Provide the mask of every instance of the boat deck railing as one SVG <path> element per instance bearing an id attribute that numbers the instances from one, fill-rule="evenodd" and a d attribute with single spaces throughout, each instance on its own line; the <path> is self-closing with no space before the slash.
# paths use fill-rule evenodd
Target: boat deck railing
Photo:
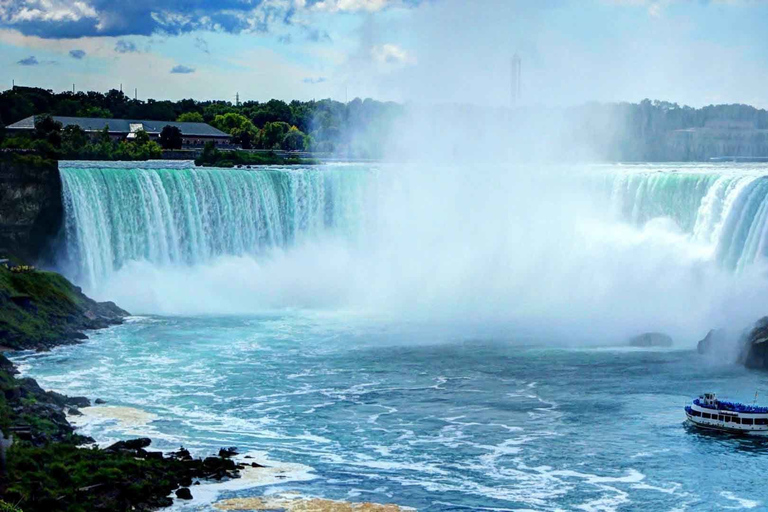
<path id="1" fill-rule="evenodd" d="M 722 410 L 740 413 L 745 413 L 768 414 L 768 407 L 762 407 L 722 401 L 716 401 L 717 405 L 713 405 L 705 404 L 698 399 L 694 399 L 693 403 L 698 406 L 709 409 L 716 410 Z"/>

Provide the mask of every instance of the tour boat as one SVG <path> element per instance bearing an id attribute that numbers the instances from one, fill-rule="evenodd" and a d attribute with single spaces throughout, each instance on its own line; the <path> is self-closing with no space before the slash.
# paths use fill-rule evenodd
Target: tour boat
<path id="1" fill-rule="evenodd" d="M 706 393 L 684 408 L 688 419 L 695 426 L 707 429 L 711 429 L 734 433 L 768 432 L 768 407 L 753 406 L 718 400 L 715 393 Z"/>

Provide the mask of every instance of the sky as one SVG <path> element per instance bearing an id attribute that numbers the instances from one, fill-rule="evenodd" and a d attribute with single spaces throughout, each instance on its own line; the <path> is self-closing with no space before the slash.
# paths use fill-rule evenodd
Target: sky
<path id="1" fill-rule="evenodd" d="M 559 106 L 596 101 L 637 101 L 646 98 L 666 100 L 694 106 L 723 103 L 745 103 L 768 108 L 768 0 L 189 0 L 0 0 L 0 88 L 7 89 L 13 83 L 59 90 L 105 90 L 122 87 L 125 92 L 143 99 L 202 99 L 247 100 L 331 98 L 342 101 L 356 97 L 430 104 L 455 103 L 501 106 L 510 105 L 511 56 L 517 52 L 522 60 L 521 104 Z"/>

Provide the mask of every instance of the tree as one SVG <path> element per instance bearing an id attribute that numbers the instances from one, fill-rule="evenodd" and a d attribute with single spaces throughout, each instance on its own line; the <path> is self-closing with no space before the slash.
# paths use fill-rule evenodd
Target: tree
<path id="1" fill-rule="evenodd" d="M 198 112 L 186 112 L 177 117 L 177 122 L 196 122 L 200 123 L 204 122 L 203 115 Z"/>
<path id="2" fill-rule="evenodd" d="M 234 136 L 245 130 L 253 132 L 252 134 L 256 133 L 256 129 L 247 117 L 240 114 L 231 113 L 216 115 L 211 124 L 218 129 Z"/>
<path id="3" fill-rule="evenodd" d="M 73 152 L 84 148 L 88 142 L 88 137 L 84 130 L 79 125 L 68 125 L 63 129 L 61 146 L 68 152 Z"/>
<path id="4" fill-rule="evenodd" d="M 159 137 L 159 143 L 163 149 L 181 149 L 183 142 L 182 134 L 181 130 L 177 127 L 169 125 L 166 125 L 162 130 Z"/>
<path id="5" fill-rule="evenodd" d="M 107 144 L 111 142 L 111 138 L 109 130 L 109 125 L 105 124 L 104 128 L 101 131 L 98 138 L 98 142 L 102 144 Z"/>
<path id="6" fill-rule="evenodd" d="M 99 118 L 112 118 L 112 113 L 110 110 L 96 106 L 89 106 L 78 111 L 77 113 L 77 117 Z"/>
<path id="7" fill-rule="evenodd" d="M 54 147 L 60 147 L 61 143 L 61 137 L 62 123 L 55 120 L 49 115 L 44 115 L 36 118 L 35 121 L 35 125 L 34 138 L 38 140 L 46 141 Z"/>
<path id="8" fill-rule="evenodd" d="M 282 145 L 282 149 L 289 151 L 305 151 L 305 134 L 301 132 L 298 128 L 294 126 L 288 132 L 283 138 Z"/>
<path id="9" fill-rule="evenodd" d="M 144 145 L 150 142 L 150 138 L 146 131 L 142 129 L 135 131 L 135 137 L 133 142 L 138 145 Z"/>
<path id="10" fill-rule="evenodd" d="M 247 150 L 252 148 L 252 136 L 250 132 L 246 130 L 241 133 L 239 139 L 242 148 Z"/>
<path id="11" fill-rule="evenodd" d="M 266 149 L 279 149 L 283 141 L 284 137 L 289 131 L 291 127 L 287 123 L 281 122 L 266 123 L 263 128 L 259 132 L 259 147 Z"/>

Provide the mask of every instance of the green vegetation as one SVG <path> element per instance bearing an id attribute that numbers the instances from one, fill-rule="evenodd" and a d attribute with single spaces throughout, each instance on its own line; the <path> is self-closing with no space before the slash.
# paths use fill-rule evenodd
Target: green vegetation
<path id="1" fill-rule="evenodd" d="M 23 273 L 15 273 L 3 265 L 0 269 L 0 344 L 12 348 L 34 348 L 47 347 L 83 338 L 82 330 L 101 327 L 118 322 L 126 313 L 110 303 L 97 303 L 84 295 L 81 291 L 58 273 L 37 270 Z"/>
<path id="2" fill-rule="evenodd" d="M 272 151 L 262 153 L 242 151 L 220 151 L 211 143 L 206 143 L 203 151 L 200 157 L 195 160 L 195 164 L 199 166 L 214 167 L 229 167 L 253 165 L 309 165 L 319 163 L 315 160 L 302 158 L 295 156 L 281 156 Z"/>
<path id="3" fill-rule="evenodd" d="M 328 99 L 317 101 L 292 101 L 288 103 L 274 99 L 266 102 L 248 101 L 238 105 L 227 101 L 199 101 L 188 99 L 178 101 L 134 100 L 117 90 L 111 90 L 105 94 L 94 92 L 63 92 L 59 93 L 37 88 L 18 87 L 0 94 L 0 126 L 10 124 L 29 116 L 46 114 L 65 116 L 75 116 L 106 117 L 168 121 L 206 122 L 233 135 L 235 141 L 245 149 L 252 147 L 260 149 L 309 150 L 320 152 L 336 152 L 354 157 L 374 158 L 381 155 L 380 134 L 385 133 L 404 111 L 404 107 L 395 103 L 356 99 L 346 104 Z M 303 148 L 297 134 L 291 134 L 286 142 L 285 137 L 294 128 L 303 135 Z M 280 132 L 283 138 L 275 139 L 275 132 Z M 278 127 L 267 127 L 273 123 L 283 123 Z M 265 137 L 259 134 L 266 128 Z"/>
<path id="4" fill-rule="evenodd" d="M 110 138 L 108 127 L 100 134 L 97 140 L 91 141 L 87 134 L 78 126 L 72 126 L 62 127 L 61 123 L 56 121 L 46 114 L 36 119 L 34 132 L 30 135 L 19 135 L 4 139 L 0 145 L 1 148 L 12 149 L 25 149 L 37 151 L 49 158 L 58 159 L 101 160 L 144 160 L 162 158 L 162 148 L 156 143 L 150 140 L 146 132 L 137 132 L 136 138 L 131 141 L 114 141 Z"/>
<path id="5" fill-rule="evenodd" d="M 162 130 L 159 136 L 159 144 L 164 149 L 181 149 L 183 142 L 182 131 L 177 127 L 169 125 L 166 125 Z"/>
<path id="6" fill-rule="evenodd" d="M 21 509 L 2 500 L 0 500 L 0 512 L 23 512 Z"/>
<path id="7" fill-rule="evenodd" d="M 244 149 L 277 149 L 292 151 L 332 152 L 354 158 L 376 158 L 382 156 L 386 141 L 406 112 L 406 107 L 395 103 L 356 99 L 346 104 L 331 100 L 285 102 L 273 99 L 266 102 L 250 101 L 239 104 L 223 101 L 199 101 L 188 99 L 177 101 L 135 100 L 114 89 L 105 94 L 93 92 L 54 92 L 36 88 L 16 87 L 0 94 L 0 127 L 33 115 L 43 114 L 175 121 L 206 122 L 232 135 L 234 141 Z M 591 103 L 576 107 L 552 109 L 535 108 L 499 109 L 464 106 L 443 106 L 423 110 L 435 119 L 436 133 L 441 123 L 478 121 L 476 127 L 468 125 L 467 132 L 479 134 L 498 126 L 512 126 L 524 133 L 541 127 L 542 120 L 558 129 L 569 147 L 589 148 L 593 158 L 624 161 L 703 160 L 716 156 L 768 157 L 768 111 L 745 105 L 712 105 L 701 108 L 693 108 L 663 101 L 646 100 L 636 103 Z M 75 154 L 82 158 L 123 159 L 154 158 L 153 148 L 119 145 L 93 145 L 77 152 L 82 143 L 71 142 L 72 151 L 62 153 L 66 159 Z M 488 145 L 506 143 L 504 134 L 489 136 Z M 56 143 L 39 134 L 34 139 L 35 144 Z M 28 147 L 15 141 L 7 147 Z M 434 134 L 423 133 L 425 142 Z"/>
<path id="8" fill-rule="evenodd" d="M 200 123 L 204 122 L 203 116 L 198 112 L 186 112 L 177 117 L 177 122 L 193 122 Z"/>

